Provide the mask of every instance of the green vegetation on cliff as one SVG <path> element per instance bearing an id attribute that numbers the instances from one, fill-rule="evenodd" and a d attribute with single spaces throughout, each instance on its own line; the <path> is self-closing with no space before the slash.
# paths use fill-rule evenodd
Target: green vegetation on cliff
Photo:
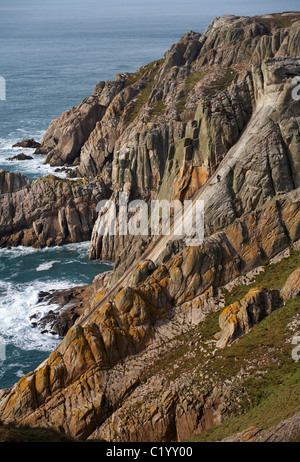
<path id="1" fill-rule="evenodd" d="M 210 97 L 214 96 L 220 92 L 224 91 L 233 81 L 237 74 L 233 69 L 229 68 L 227 68 L 223 76 L 216 80 L 211 82 L 205 89 L 204 92 L 205 96 L 209 96 Z"/>
<path id="2" fill-rule="evenodd" d="M 267 429 L 283 420 L 292 416 L 300 409 L 300 397 L 299 390 L 300 372 L 299 365 L 292 359 L 291 354 L 293 347 L 287 340 L 289 336 L 289 330 L 288 325 L 295 316 L 300 313 L 299 300 L 293 299 L 288 302 L 286 306 L 274 312 L 253 328 L 230 347 L 217 353 L 210 367 L 212 373 L 217 371 L 219 378 L 225 380 L 239 374 L 241 369 L 251 368 L 252 374 L 240 383 L 244 391 L 242 395 L 245 399 L 244 408 L 245 412 L 226 420 L 220 425 L 199 435 L 192 437 L 189 441 L 218 441 L 247 429 L 252 426 Z"/>
<path id="3" fill-rule="evenodd" d="M 155 61 L 151 63 L 145 67 L 145 72 L 140 78 L 145 78 L 145 85 L 143 89 L 140 93 L 130 111 L 127 117 L 126 124 L 131 125 L 139 114 L 142 108 L 148 101 L 152 93 L 154 84 L 155 78 L 157 74 L 160 69 L 160 66 L 163 60 L 158 60 L 160 61 Z M 134 83 L 139 80 L 139 76 L 138 74 L 132 77 L 126 81 L 128 85 Z M 132 82 L 128 84 L 128 82 Z"/>
<path id="4" fill-rule="evenodd" d="M 195 71 L 190 73 L 185 82 L 184 94 L 183 97 L 178 104 L 177 107 L 178 112 L 181 113 L 185 110 L 186 103 L 190 93 L 195 87 L 198 82 L 205 76 L 205 72 L 201 71 Z"/>
<path id="5" fill-rule="evenodd" d="M 74 440 L 62 434 L 50 429 L 36 428 L 32 428 L 28 426 L 20 427 L 15 427 L 12 425 L 4 425 L 0 424 L 0 443 L 5 442 L 13 443 L 26 442 L 74 442 Z"/>
<path id="6" fill-rule="evenodd" d="M 257 275 L 250 285 L 242 284 L 232 288 L 231 292 L 225 291 L 225 304 L 227 306 L 244 297 L 251 288 L 258 286 L 262 286 L 271 289 L 280 289 L 292 272 L 300 266 L 300 253 L 290 248 L 290 256 L 287 258 L 283 258 L 280 262 L 271 265 L 267 261 L 262 272 Z"/>
<path id="7" fill-rule="evenodd" d="M 278 13 L 270 17 L 254 16 L 253 18 L 260 24 L 266 27 L 269 31 L 273 28 L 275 27 L 282 28 L 286 28 L 291 26 L 297 17 L 297 15 L 295 19 L 292 12 L 289 16 Z"/>

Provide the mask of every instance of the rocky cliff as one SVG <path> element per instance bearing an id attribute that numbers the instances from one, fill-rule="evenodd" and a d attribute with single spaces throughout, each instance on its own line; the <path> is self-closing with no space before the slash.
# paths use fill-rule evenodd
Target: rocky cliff
<path id="1" fill-rule="evenodd" d="M 14 246 L 21 245 L 39 247 L 58 245 L 89 240 L 97 216 L 96 206 L 99 201 L 109 196 L 108 187 L 98 178 L 88 182 L 84 180 L 64 180 L 51 176 L 32 181 L 20 174 L 1 171 L 0 173 L 0 246 Z"/>
<path id="2" fill-rule="evenodd" d="M 300 159 L 299 152 L 300 116 L 299 101 L 291 96 L 295 87 L 294 78 L 300 74 L 299 42 L 300 13 L 287 13 L 252 18 L 229 16 L 218 18 L 210 24 L 203 35 L 189 32 L 158 61 L 143 67 L 134 74 L 120 74 L 114 82 L 100 83 L 92 96 L 51 124 L 38 149 L 52 165 L 78 165 L 72 176 L 81 175 L 83 180 L 40 179 L 34 182 L 3 172 L 0 178 L 2 245 L 19 242 L 29 245 L 71 242 L 92 234 L 90 257 L 115 260 L 114 272 L 96 279 L 93 285 L 85 290 L 83 309 L 75 315 L 62 342 L 43 364 L 23 378 L 10 390 L 3 390 L 0 395 L 0 418 L 2 422 L 51 428 L 76 438 L 115 441 L 183 441 L 246 413 L 250 406 L 263 414 L 271 389 L 284 400 L 286 414 L 280 416 L 282 421 L 300 409 L 298 398 L 289 399 L 285 383 L 292 389 L 297 381 L 297 366 L 291 355 L 291 341 L 299 328 Z M 109 197 L 116 202 L 119 191 L 126 191 L 130 198 L 153 199 L 205 200 L 205 237 L 201 246 L 187 247 L 184 243 L 185 235 L 175 239 L 168 235 L 158 239 L 138 236 L 125 238 L 98 235 L 95 209 L 85 205 Z M 51 223 L 48 219 L 49 198 L 53 197 Z M 266 423 L 270 426 L 278 424 L 272 416 Z M 241 424 L 236 432 L 248 429 Z"/>

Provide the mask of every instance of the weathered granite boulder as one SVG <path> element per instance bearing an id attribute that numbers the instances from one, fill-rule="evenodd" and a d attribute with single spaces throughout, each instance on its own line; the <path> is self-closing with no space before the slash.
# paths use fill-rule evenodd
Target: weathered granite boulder
<path id="1" fill-rule="evenodd" d="M 300 296 L 300 268 L 297 268 L 291 275 L 284 286 L 281 291 L 281 297 L 282 297 L 284 301 L 288 301 L 290 299 Z"/>
<path id="2" fill-rule="evenodd" d="M 248 332 L 254 325 L 258 323 L 273 311 L 281 306 L 281 302 L 278 291 L 270 291 L 263 288 L 255 288 L 250 290 L 244 298 L 238 302 L 236 302 L 225 309 L 221 314 L 219 320 L 221 331 L 214 337 L 218 340 L 216 346 L 219 348 L 224 348 L 229 345 L 240 336 Z"/>

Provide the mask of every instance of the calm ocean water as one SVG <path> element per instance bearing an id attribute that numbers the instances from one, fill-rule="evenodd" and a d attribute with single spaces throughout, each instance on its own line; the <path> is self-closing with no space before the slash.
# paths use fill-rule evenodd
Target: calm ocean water
<path id="1" fill-rule="evenodd" d="M 113 0 L 109 2 L 98 0 L 26 0 L 0 0 L 0 75 L 6 79 L 7 90 L 6 101 L 0 101 L 0 168 L 23 173 L 33 179 L 54 172 L 51 167 L 43 165 L 43 156 L 36 156 L 30 161 L 11 162 L 6 159 L 24 150 L 11 148 L 14 143 L 26 138 L 33 138 L 40 141 L 50 122 L 64 111 L 80 103 L 82 99 L 89 95 L 100 80 L 112 80 L 117 72 L 133 72 L 141 66 L 159 58 L 190 29 L 202 33 L 212 19 L 223 14 L 241 14 L 251 15 L 282 10 L 281 2 L 277 0 L 264 2 L 253 0 L 250 5 L 236 1 L 217 1 L 205 2 L 193 0 L 150 0 Z M 35 368 L 57 344 L 58 340 L 50 336 L 44 336 L 30 327 L 29 316 L 35 311 L 38 291 L 91 283 L 95 275 L 109 267 L 102 262 L 88 262 L 88 243 L 40 251 L 22 248 L 0 251 L 0 359 L 1 355 L 1 341 L 6 347 L 6 361 L 0 361 L 0 388 L 10 387 L 21 376 Z M 284 10 L 297 10 L 297 0 L 284 3 Z M 29 155 L 34 151 L 26 150 Z"/>

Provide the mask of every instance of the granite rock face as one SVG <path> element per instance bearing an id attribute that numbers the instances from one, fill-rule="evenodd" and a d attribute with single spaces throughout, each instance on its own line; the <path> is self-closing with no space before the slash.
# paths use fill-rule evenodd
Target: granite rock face
<path id="1" fill-rule="evenodd" d="M 20 174 L 1 171 L 0 176 L 0 216 L 0 246 L 16 246 L 21 245 L 39 247 L 58 245 L 89 240 L 96 218 L 96 206 L 98 201 L 108 196 L 107 188 L 102 181 L 96 179 L 89 182 L 78 180 L 72 181 L 50 176 L 32 181 Z"/>
<path id="2" fill-rule="evenodd" d="M 64 113 L 56 120 L 51 123 L 48 130 L 43 138 L 40 146 L 36 151 L 37 154 L 46 154 L 46 162 L 53 166 L 72 165 L 79 155 L 81 148 L 94 128 L 97 121 L 101 120 L 105 112 L 106 108 L 119 90 L 121 86 L 121 82 L 109 83 L 99 82 L 93 95 L 83 101 L 79 106 Z"/>
<path id="3" fill-rule="evenodd" d="M 96 434 L 110 440 L 114 438 L 105 421 L 117 404 L 122 402 L 139 384 L 141 372 L 138 367 L 121 378 L 117 371 L 120 361 L 137 361 L 138 356 L 155 348 L 155 341 L 159 338 L 170 341 L 188 328 L 185 320 L 188 312 L 196 324 L 202 321 L 209 312 L 218 309 L 218 303 L 212 299 L 209 303 L 209 294 L 214 288 L 224 285 L 241 274 L 242 268 L 250 269 L 261 264 L 267 254 L 270 259 L 286 247 L 290 240 L 284 232 L 291 229 L 288 221 L 281 223 L 281 216 L 290 215 L 290 208 L 296 205 L 300 214 L 300 198 L 290 194 L 290 200 L 285 200 L 280 217 L 272 202 L 260 215 L 255 212 L 250 213 L 241 221 L 230 226 L 226 231 L 207 238 L 200 248 L 187 248 L 156 269 L 146 280 L 135 285 L 119 287 L 108 301 L 97 306 L 106 292 L 101 289 L 91 301 L 91 305 L 68 332 L 60 345 L 40 367 L 20 380 L 4 398 L 1 404 L 1 419 L 6 423 L 13 422 L 23 424 L 50 426 L 75 437 L 86 438 L 99 428 Z M 192 433 L 211 427 L 221 422 L 221 415 L 212 411 L 220 405 L 223 394 L 232 394 L 234 390 L 216 390 L 204 398 L 199 399 L 199 413 L 203 407 L 207 410 L 206 422 L 211 415 L 208 425 L 196 425 Z M 174 405 L 180 403 L 180 393 L 168 398 L 162 394 L 167 401 L 163 415 L 154 426 L 156 439 L 163 434 L 163 441 L 169 441 L 175 435 L 167 430 L 174 425 Z M 154 438 L 152 430 L 146 430 L 144 424 L 130 436 L 131 441 L 144 441 Z M 120 422 L 118 439 L 127 441 L 129 428 Z M 257 296 L 250 298 L 257 307 L 259 297 L 266 294 L 257 290 Z M 119 412 L 130 412 L 126 408 L 116 412 L 116 418 L 119 422 Z M 266 315 L 278 306 L 265 308 Z M 162 432 L 161 425 L 166 425 L 166 434 Z M 182 435 L 190 433 L 185 426 Z M 249 242 L 246 229 L 253 238 Z M 162 402 L 159 406 L 159 416 L 162 412 Z M 294 239 L 300 239 L 299 230 Z M 146 367 L 147 362 L 141 360 L 141 364 Z M 268 306 L 271 299 L 266 298 Z M 198 419 L 196 412 L 194 419 Z"/>
<path id="4" fill-rule="evenodd" d="M 120 74 L 115 82 L 101 83 L 90 98 L 52 123 L 42 142 L 40 149 L 52 165 L 79 164 L 73 174 L 86 177 L 75 182 L 50 178 L 34 181 L 2 172 L 1 191 L 2 245 L 18 242 L 41 245 L 61 237 L 63 242 L 73 242 L 91 234 L 90 258 L 115 260 L 115 271 L 99 276 L 86 291 L 82 311 L 68 318 L 70 328 L 58 348 L 34 371 L 26 375 L 12 389 L 0 392 L 0 419 L 5 423 L 50 427 L 82 440 L 99 438 L 109 441 L 181 441 L 221 423 L 225 419 L 242 411 L 241 376 L 225 382 L 206 373 L 208 364 L 229 345 L 250 332 L 252 327 L 275 310 L 284 308 L 284 302 L 297 295 L 298 272 L 293 273 L 280 292 L 258 287 L 237 303 L 226 308 L 222 296 L 224 287 L 238 277 L 256 268 L 295 244 L 300 238 L 299 102 L 292 98 L 293 80 L 299 73 L 299 13 L 285 15 L 272 15 L 254 18 L 227 16 L 212 21 L 203 35 L 189 32 L 158 61 L 143 67 L 134 74 Z M 205 236 L 201 245 L 194 247 L 184 245 L 185 235 L 175 238 L 164 236 L 158 240 L 148 237 L 103 236 L 98 234 L 95 209 L 82 207 L 95 199 L 110 198 L 118 205 L 118 192 L 126 192 L 131 199 L 205 200 Z M 219 309 L 224 309 L 220 319 L 221 332 L 218 339 L 200 332 L 202 323 Z M 51 209 L 51 227 L 43 207 Z M 204 371 L 199 381 L 199 361 Z M 42 204 L 35 215 L 33 204 Z M 189 361 L 195 367 L 186 372 Z M 198 357 L 194 348 L 200 343 Z M 47 204 L 42 201 L 47 192 Z"/>
<path id="5" fill-rule="evenodd" d="M 136 183 L 140 194 L 148 194 L 155 189 L 164 172 L 168 151 L 173 149 L 173 143 L 181 139 L 186 127 L 186 122 L 192 119 L 199 103 L 227 88 L 232 81 L 237 81 L 251 69 L 251 65 L 261 65 L 266 58 L 299 56 L 299 16 L 295 13 L 286 18 L 286 27 L 276 27 L 276 17 L 273 22 L 259 18 L 224 16 L 213 21 L 202 35 L 194 32 L 189 32 L 165 54 L 163 59 L 143 67 L 134 74 L 119 74 L 115 82 L 100 83 L 91 97 L 83 101 L 81 105 L 64 114 L 50 125 L 38 151 L 47 154 L 46 162 L 56 165 L 71 164 L 80 157 L 79 176 L 107 175 L 107 179 L 114 179 L 132 183 Z M 251 112 L 251 101 L 240 101 L 236 94 L 226 121 L 237 126 L 222 140 L 224 146 L 218 156 L 223 154 L 248 119 Z M 118 158 L 128 152 L 128 162 L 118 162 Z M 215 160 L 213 153 L 210 162 L 214 166 Z M 111 170 L 115 164 L 115 174 L 111 176 Z"/>
<path id="6" fill-rule="evenodd" d="M 221 314 L 219 320 L 221 331 L 215 336 L 217 340 L 216 346 L 219 348 L 224 348 L 234 341 L 235 339 L 249 331 L 253 326 L 258 323 L 267 316 L 274 310 L 280 307 L 282 303 L 277 291 L 269 291 L 262 288 L 255 288 L 250 290 L 248 294 L 240 301 L 236 302 L 225 309 Z"/>

